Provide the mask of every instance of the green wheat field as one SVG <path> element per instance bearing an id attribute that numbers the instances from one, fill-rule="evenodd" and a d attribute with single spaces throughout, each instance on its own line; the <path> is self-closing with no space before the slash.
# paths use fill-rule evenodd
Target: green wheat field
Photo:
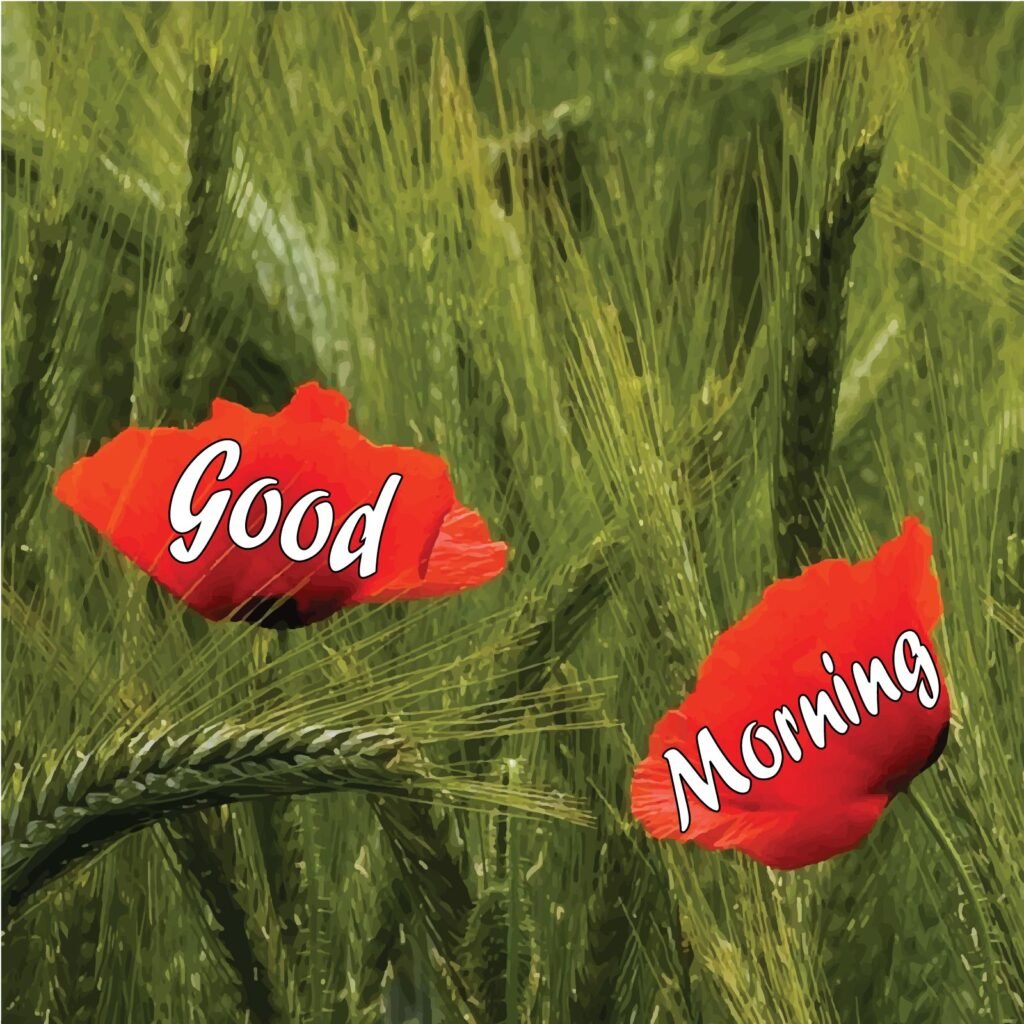
<path id="1" fill-rule="evenodd" d="M 345 1024 L 511 1024 L 1018 1022 L 1024 1010 L 1024 5 L 601 5 L 3 4 L 3 827 L 5 833 L 2 1020 L 64 1024 Z M 714 638 L 756 603 L 766 585 L 823 556 L 869 557 L 907 514 L 931 530 L 946 613 L 935 639 L 954 702 L 949 747 L 854 852 L 794 873 L 770 870 L 738 854 L 649 839 L 629 816 L 629 781 L 655 721 L 687 693 Z M 509 570 L 487 586 L 448 599 L 352 609 L 289 633 L 201 619 L 151 582 L 51 495 L 57 474 L 128 425 L 195 424 L 218 395 L 273 412 L 309 379 L 343 391 L 363 434 L 442 454 L 460 495 L 510 547 Z M 65 858 L 72 827 L 96 819 L 99 840 Z M 27 848 L 39 850 L 27 898 L 10 899 Z"/>

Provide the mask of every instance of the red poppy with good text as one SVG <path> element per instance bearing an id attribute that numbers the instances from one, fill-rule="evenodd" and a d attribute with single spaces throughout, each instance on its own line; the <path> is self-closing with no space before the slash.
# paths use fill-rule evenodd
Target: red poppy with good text
<path id="1" fill-rule="evenodd" d="M 244 619 L 274 626 L 301 626 L 324 618 L 345 606 L 360 603 L 443 596 L 482 584 L 504 571 L 506 544 L 493 541 L 481 516 L 457 502 L 446 465 L 441 458 L 412 448 L 373 444 L 348 423 L 349 402 L 340 394 L 310 382 L 298 388 L 290 404 L 275 415 L 263 415 L 226 400 L 214 400 L 211 417 L 191 429 L 131 427 L 63 473 L 56 486 L 55 495 L 170 591 L 208 619 Z M 212 464 L 202 476 L 191 503 L 197 513 L 215 491 L 229 489 L 232 501 L 262 477 L 276 483 L 285 512 L 310 491 L 326 492 L 337 520 L 363 505 L 372 505 L 390 474 L 400 474 L 381 537 L 375 573 L 362 578 L 355 563 L 335 572 L 329 565 L 329 544 L 305 562 L 289 558 L 274 537 L 252 550 L 235 545 L 228 530 L 230 504 L 198 559 L 184 564 L 172 557 L 169 547 L 178 536 L 168 519 L 171 496 L 185 468 L 206 447 L 225 438 L 238 442 L 241 454 L 237 468 L 227 479 L 216 479 L 222 459 Z M 299 542 L 312 546 L 317 527 L 316 516 L 310 513 L 299 526 Z M 255 499 L 247 526 L 249 534 L 258 532 L 266 504 Z"/>
<path id="2" fill-rule="evenodd" d="M 874 558 L 854 564 L 839 559 L 812 565 L 798 577 L 773 583 L 750 612 L 718 638 L 700 669 L 694 692 L 658 722 L 650 739 L 649 753 L 636 770 L 632 785 L 632 812 L 654 838 L 696 842 L 707 849 L 737 848 L 769 866 L 794 869 L 851 850 L 870 832 L 889 801 L 941 755 L 948 731 L 951 707 L 929 634 L 943 613 L 938 583 L 930 568 L 931 536 L 916 519 L 907 518 L 898 537 L 882 545 Z M 854 661 L 867 668 L 874 656 L 889 664 L 897 638 L 906 630 L 914 630 L 928 649 L 940 689 L 934 705 L 927 708 L 912 691 L 893 701 L 882 695 L 874 715 L 857 703 L 857 722 L 841 735 L 830 732 L 822 750 L 803 737 L 801 758 L 785 756 L 774 778 L 754 778 L 744 794 L 719 783 L 717 812 L 688 793 L 689 823 L 684 834 L 666 751 L 675 748 L 700 770 L 697 733 L 706 725 L 731 763 L 743 771 L 741 736 L 752 722 L 771 724 L 778 709 L 799 707 L 802 694 L 810 700 L 831 682 L 820 656 L 827 650 L 840 677 L 849 682 Z"/>

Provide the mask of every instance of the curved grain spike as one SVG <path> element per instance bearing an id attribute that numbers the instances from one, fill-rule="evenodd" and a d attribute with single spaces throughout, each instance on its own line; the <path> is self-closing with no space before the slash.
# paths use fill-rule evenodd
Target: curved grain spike
<path id="1" fill-rule="evenodd" d="M 100 771 L 89 780 L 81 777 L 73 800 L 55 781 L 46 792 L 63 791 L 20 817 L 24 823 L 3 846 L 4 897 L 11 909 L 78 860 L 95 852 L 117 839 L 177 813 L 266 796 L 305 794 L 346 789 L 364 789 L 375 792 L 408 781 L 410 770 L 395 761 L 404 744 L 392 733 L 347 734 L 333 747 L 312 754 L 290 735 L 277 735 L 276 744 L 260 743 L 260 752 L 231 757 L 221 753 L 220 745 L 210 749 L 207 729 L 176 739 L 167 739 L 153 747 L 149 756 L 132 768 L 123 749 L 105 758 L 104 768 L 112 763 L 121 766 L 116 772 Z M 199 746 L 208 746 L 206 756 L 196 755 Z"/>

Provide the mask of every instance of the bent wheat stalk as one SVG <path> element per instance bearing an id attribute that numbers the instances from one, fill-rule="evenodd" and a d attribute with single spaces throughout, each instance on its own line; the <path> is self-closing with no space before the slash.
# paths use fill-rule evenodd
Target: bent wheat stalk
<path id="1" fill-rule="evenodd" d="M 83 857 L 94 854 L 113 841 L 176 813 L 257 798 L 344 790 L 391 791 L 420 776 L 403 754 L 406 743 L 391 731 L 325 729 L 316 725 L 298 729 L 255 729 L 221 724 L 179 736 L 135 737 L 106 755 L 80 755 L 76 766 L 63 765 L 49 774 L 36 796 L 18 805 L 3 848 L 3 885 L 5 902 L 10 910 Z"/>

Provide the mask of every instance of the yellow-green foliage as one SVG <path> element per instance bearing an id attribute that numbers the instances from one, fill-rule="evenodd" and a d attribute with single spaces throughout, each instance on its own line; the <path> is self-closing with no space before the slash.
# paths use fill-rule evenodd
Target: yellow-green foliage
<path id="1" fill-rule="evenodd" d="M 1024 8 L 1012 5 L 413 5 L 6 4 L 3 11 L 3 811 L 8 897 L 23 897 L 5 920 L 3 1014 L 13 1022 L 512 1022 L 1006 1022 L 1024 1019 L 1024 665 L 1024 406 Z M 813 555 L 866 556 L 911 513 L 932 529 L 946 612 L 938 641 L 955 708 L 947 753 L 855 852 L 790 875 L 726 854 L 649 840 L 628 822 L 628 781 L 654 721 L 686 693 L 715 635 L 749 609 L 769 581 Z M 510 570 L 487 587 L 439 602 L 352 610 L 279 642 L 246 624 L 209 624 L 177 606 L 51 498 L 55 474 L 129 424 L 193 423 L 217 394 L 271 411 L 310 378 L 345 391 L 363 433 L 443 454 L 459 491 L 511 546 Z"/>

